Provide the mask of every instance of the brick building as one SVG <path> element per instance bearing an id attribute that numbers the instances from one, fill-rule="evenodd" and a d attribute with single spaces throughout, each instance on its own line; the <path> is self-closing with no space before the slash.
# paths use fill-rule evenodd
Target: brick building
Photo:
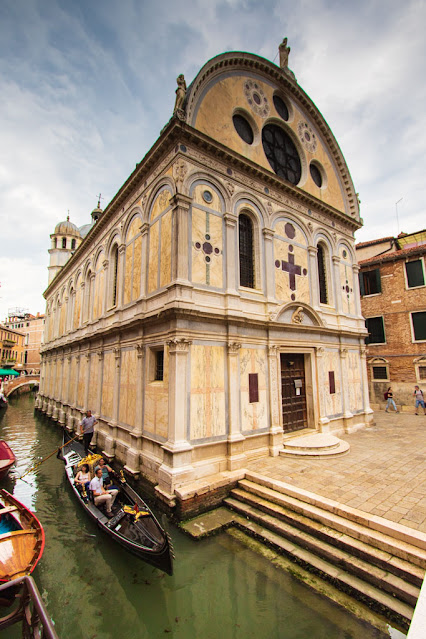
<path id="1" fill-rule="evenodd" d="M 14 329 L 24 334 L 24 352 L 22 360 L 16 368 L 21 371 L 23 370 L 28 373 L 40 371 L 40 349 L 43 339 L 45 319 L 44 314 L 38 313 L 35 316 L 27 312 L 22 312 L 18 309 L 11 309 L 9 313 L 7 320 L 4 327 Z"/>
<path id="2" fill-rule="evenodd" d="M 426 277 L 425 273 L 426 239 L 426 230 L 412 234 L 400 234 L 397 238 L 389 237 L 357 244 L 356 248 L 360 271 L 361 306 L 369 335 L 366 341 L 368 345 L 367 358 L 371 403 L 376 404 L 384 403 L 383 393 L 391 384 L 397 404 L 401 405 L 402 410 L 413 411 L 413 389 L 415 384 L 426 387 Z"/>
<path id="3" fill-rule="evenodd" d="M 25 348 L 24 343 L 25 337 L 22 332 L 12 329 L 6 325 L 0 324 L 0 369 L 14 369 L 19 367 L 24 361 Z"/>

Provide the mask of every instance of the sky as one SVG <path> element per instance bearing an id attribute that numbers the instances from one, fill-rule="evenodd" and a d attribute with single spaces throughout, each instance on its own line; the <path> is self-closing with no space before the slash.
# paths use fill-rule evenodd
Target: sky
<path id="1" fill-rule="evenodd" d="M 364 227 L 355 234 L 357 242 L 426 228 L 426 74 L 424 68 L 426 57 L 426 0 L 298 0 L 160 0 L 0 0 L 0 321 L 4 320 L 10 308 L 21 307 L 34 314 L 46 310 L 42 293 L 47 288 L 50 237 L 57 223 L 69 217 L 76 226 L 86 224 L 101 192 L 101 208 L 105 207 L 158 137 L 173 112 L 177 75 L 183 72 L 188 86 L 206 61 L 226 51 L 248 51 L 278 63 L 278 46 L 285 35 L 291 48 L 289 64 L 299 83 L 323 114 L 343 152 L 359 196 Z"/>

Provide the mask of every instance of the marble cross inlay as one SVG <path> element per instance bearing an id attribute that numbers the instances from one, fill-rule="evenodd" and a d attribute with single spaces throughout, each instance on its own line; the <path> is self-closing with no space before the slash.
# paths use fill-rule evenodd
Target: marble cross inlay
<path id="1" fill-rule="evenodd" d="M 276 268 L 280 269 L 285 272 L 289 272 L 289 277 L 290 289 L 295 292 L 296 288 L 296 276 L 307 275 L 307 269 L 303 268 L 299 265 L 295 264 L 295 257 L 293 253 L 294 248 L 291 244 L 289 247 L 288 261 L 282 260 L 276 260 L 275 263 Z"/>

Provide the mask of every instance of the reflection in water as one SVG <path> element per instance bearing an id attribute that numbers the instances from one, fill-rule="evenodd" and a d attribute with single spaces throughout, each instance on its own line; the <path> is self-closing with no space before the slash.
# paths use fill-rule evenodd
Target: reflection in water
<path id="1" fill-rule="evenodd" d="M 200 542 L 193 542 L 174 528 L 172 534 L 176 553 L 175 574 L 169 577 L 130 555 L 106 537 L 97 535 L 97 527 L 75 503 L 64 473 L 63 464 L 54 456 L 22 480 L 17 478 L 40 459 L 50 454 L 62 442 L 60 429 L 42 415 L 33 412 L 33 395 L 24 395 L 17 399 L 12 399 L 0 422 L 0 436 L 8 441 L 17 458 L 15 473 L 3 482 L 3 486 L 36 512 L 47 534 L 45 551 L 34 575 L 61 639 L 153 639 L 166 636 L 184 639 L 308 639 L 365 639 L 384 637 L 381 633 L 358 621 L 340 609 L 226 534 Z M 389 631 L 385 636 L 402 637 L 400 633 Z"/>

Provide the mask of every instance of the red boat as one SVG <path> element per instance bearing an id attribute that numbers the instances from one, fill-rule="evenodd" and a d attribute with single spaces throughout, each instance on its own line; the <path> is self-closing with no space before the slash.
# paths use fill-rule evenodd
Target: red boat
<path id="1" fill-rule="evenodd" d="M 8 473 L 11 467 L 15 461 L 15 456 L 13 452 L 9 446 L 4 440 L 0 440 L 0 480 L 2 480 Z"/>
<path id="2" fill-rule="evenodd" d="M 33 513 L 13 496 L 4 490 L 0 490 L 0 582 L 8 581 L 31 573 L 34 569 L 42 555 L 44 549 L 45 539 L 44 531 L 40 523 Z"/>

